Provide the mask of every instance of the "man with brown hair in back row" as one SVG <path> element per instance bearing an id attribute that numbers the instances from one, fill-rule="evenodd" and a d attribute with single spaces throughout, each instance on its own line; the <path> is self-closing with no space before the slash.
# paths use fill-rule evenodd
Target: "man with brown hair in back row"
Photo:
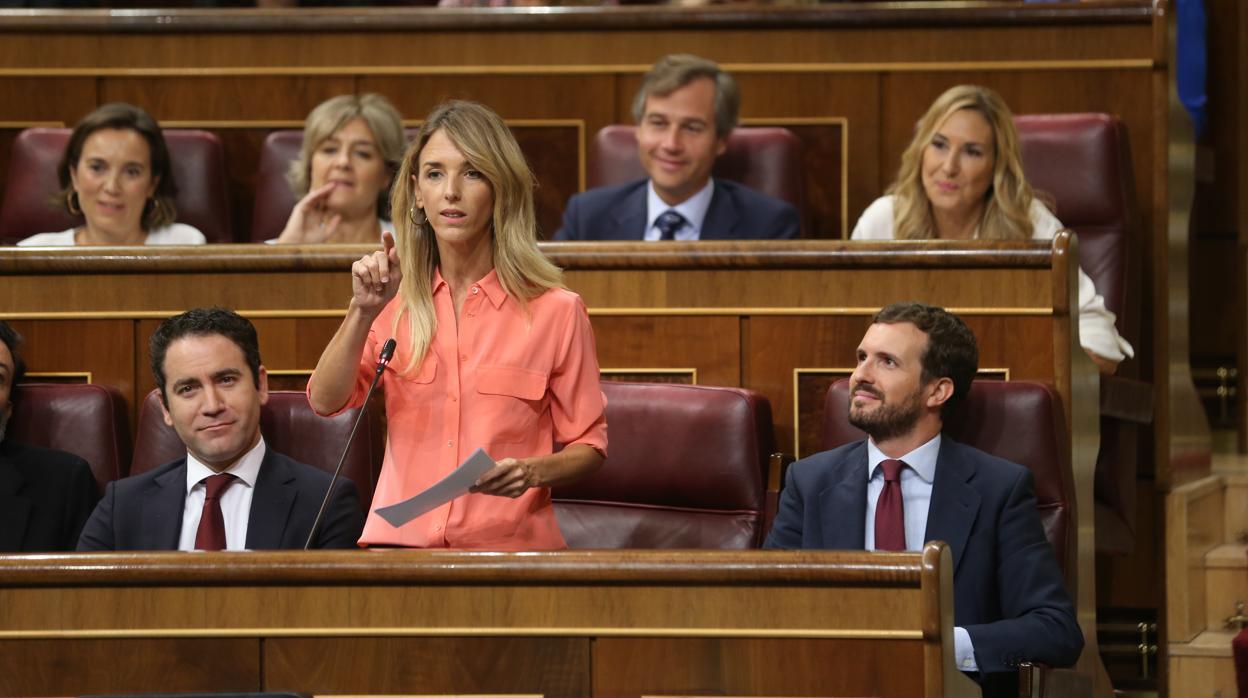
<path id="1" fill-rule="evenodd" d="M 618 186 L 597 188 L 574 196 L 568 202 L 557 240 L 602 240 L 625 241 L 767 239 L 792 239 L 799 235 L 799 219 L 793 206 L 731 181 L 710 177 L 716 158 L 726 151 L 728 137 L 737 124 L 740 96 L 735 80 L 712 61 L 687 54 L 665 56 L 645 76 L 633 104 L 640 160 L 649 177 Z"/>

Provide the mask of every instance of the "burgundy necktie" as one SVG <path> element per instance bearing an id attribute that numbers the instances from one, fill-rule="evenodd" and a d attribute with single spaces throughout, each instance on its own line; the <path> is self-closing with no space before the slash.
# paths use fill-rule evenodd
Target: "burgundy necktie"
<path id="1" fill-rule="evenodd" d="M 900 460 L 885 460 L 880 463 L 886 481 L 877 501 L 875 512 L 875 549 L 881 551 L 906 551 L 906 546 L 904 516 L 900 477 L 901 470 L 907 466 Z"/>
<path id="2" fill-rule="evenodd" d="M 205 498 L 200 520 L 195 539 L 195 550 L 226 550 L 226 540 L 224 519 L 220 504 L 220 497 L 225 490 L 236 481 L 235 475 L 226 473 L 221 473 L 207 477 L 204 481 L 206 486 Z"/>

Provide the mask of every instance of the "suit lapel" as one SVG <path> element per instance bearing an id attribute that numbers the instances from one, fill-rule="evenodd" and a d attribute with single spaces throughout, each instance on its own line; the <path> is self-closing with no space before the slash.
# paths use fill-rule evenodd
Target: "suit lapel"
<path id="1" fill-rule="evenodd" d="M 604 231 L 606 239 L 626 241 L 639 241 L 644 240 L 647 209 L 648 180 L 643 180 L 640 185 L 635 187 L 621 200 L 620 205 L 611 214 L 610 219 L 614 227 L 608 231 Z"/>
<path id="2" fill-rule="evenodd" d="M 6 458 L 0 458 L 0 551 L 20 551 L 28 523 L 31 507 L 30 501 L 18 495 L 25 482 L 15 463 Z"/>
<path id="3" fill-rule="evenodd" d="M 718 180 L 714 180 L 712 199 L 701 229 L 700 239 L 707 240 L 736 239 L 736 226 L 742 221 L 736 203 L 726 187 L 722 186 Z"/>
<path id="4" fill-rule="evenodd" d="M 968 461 L 958 456 L 959 445 L 947 436 L 943 436 L 938 457 L 924 541 L 942 540 L 949 544 L 953 557 L 953 565 L 955 574 L 961 561 L 967 540 L 976 518 L 981 500 L 979 493 L 967 483 L 975 476 L 974 466 Z"/>
<path id="5" fill-rule="evenodd" d="M 826 489 L 819 494 L 822 525 L 822 546 L 829 549 L 862 550 L 865 544 L 865 522 L 867 481 L 866 474 L 867 455 L 866 442 L 862 441 L 849 451 L 841 461 L 835 464 Z"/>
<path id="6" fill-rule="evenodd" d="M 186 497 L 187 468 L 185 458 L 179 465 L 160 475 L 149 484 L 142 498 L 143 504 L 141 516 L 140 539 L 138 549 L 159 550 L 177 550 L 179 542 Z"/>
<path id="7" fill-rule="evenodd" d="M 294 478 L 287 463 L 277 457 L 273 451 L 266 449 L 253 493 L 249 520 L 246 547 L 252 550 L 270 550 L 282 548 L 283 537 L 295 497 L 294 489 L 290 485 Z"/>

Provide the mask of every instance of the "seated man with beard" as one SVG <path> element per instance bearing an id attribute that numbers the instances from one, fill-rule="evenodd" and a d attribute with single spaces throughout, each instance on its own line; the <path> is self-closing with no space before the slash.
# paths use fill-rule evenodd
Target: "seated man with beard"
<path id="1" fill-rule="evenodd" d="M 943 540 L 951 548 L 954 572 L 956 665 L 981 683 L 984 696 L 1018 695 L 1016 666 L 1023 660 L 1067 667 L 1078 660 L 1084 641 L 1054 553 L 1046 539 L 1036 506 L 1030 470 L 941 436 L 943 421 L 968 392 L 979 360 L 974 335 L 961 319 L 942 309 L 915 303 L 900 303 L 884 308 L 874 318 L 858 348 L 856 368 L 851 377 L 850 422 L 867 433 L 870 438 L 811 456 L 793 464 L 788 471 L 777 518 L 764 547 L 885 551 L 919 551 L 926 541 Z"/>

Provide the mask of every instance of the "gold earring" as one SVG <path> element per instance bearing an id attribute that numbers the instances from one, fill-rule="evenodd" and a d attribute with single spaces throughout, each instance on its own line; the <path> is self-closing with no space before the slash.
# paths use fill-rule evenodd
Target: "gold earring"
<path id="1" fill-rule="evenodd" d="M 71 190 L 66 195 L 66 205 L 68 212 L 75 217 L 83 215 L 79 205 L 77 191 Z"/>
<path id="2" fill-rule="evenodd" d="M 427 219 L 422 209 L 417 208 L 414 203 L 409 210 L 409 219 L 412 223 L 414 225 L 418 227 L 422 226 L 426 223 Z"/>

